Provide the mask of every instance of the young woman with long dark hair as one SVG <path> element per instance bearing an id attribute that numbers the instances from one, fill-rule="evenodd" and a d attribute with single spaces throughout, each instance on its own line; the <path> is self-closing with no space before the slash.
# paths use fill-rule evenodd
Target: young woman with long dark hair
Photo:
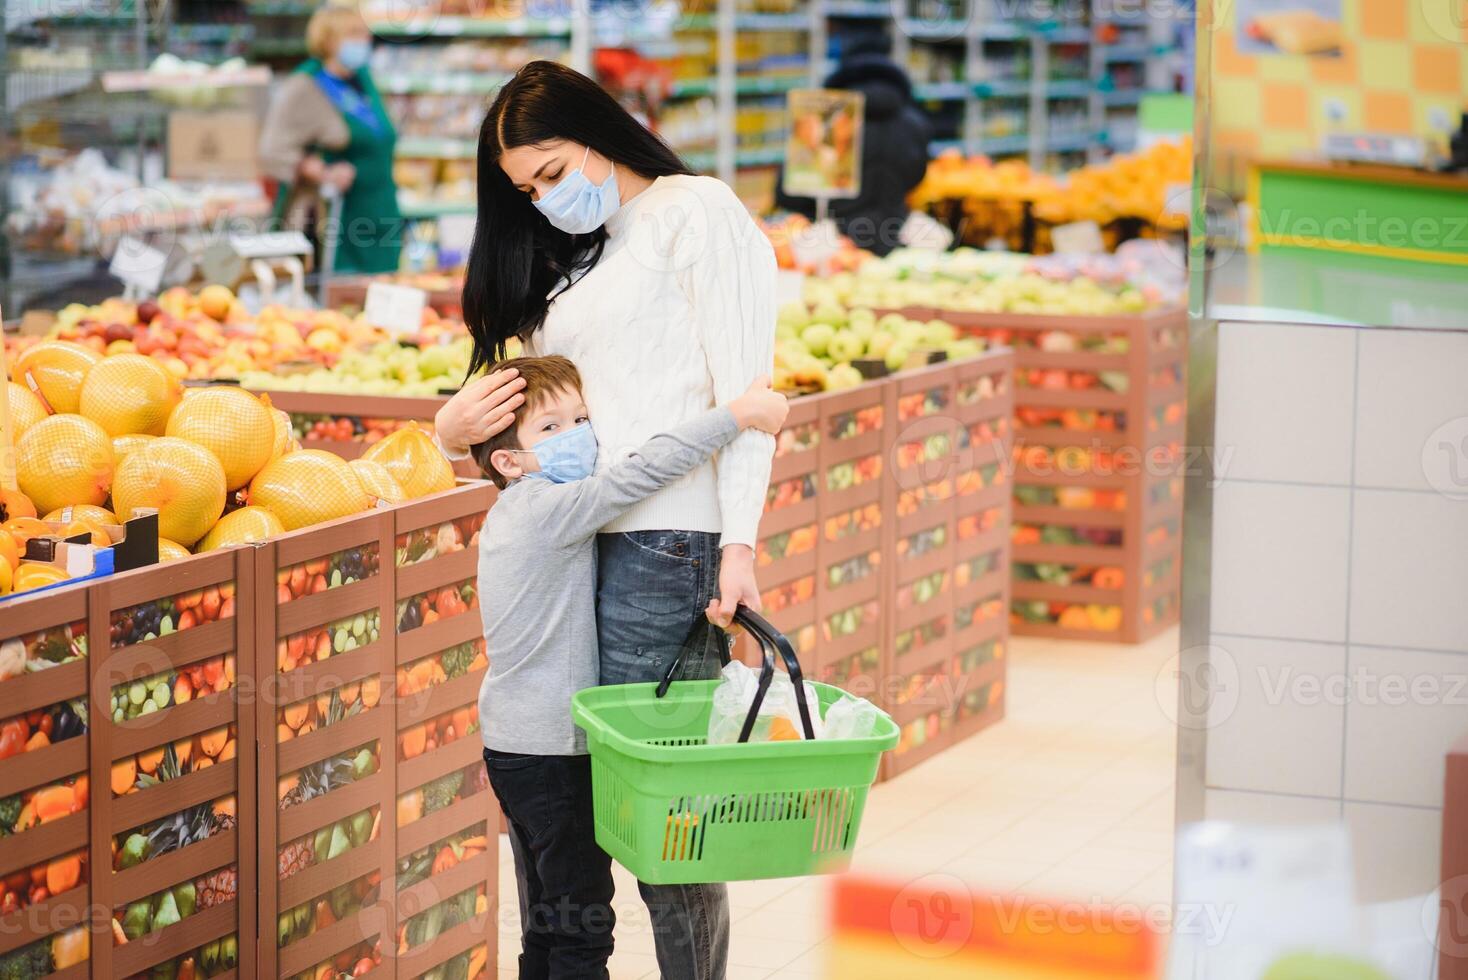
<path id="1" fill-rule="evenodd" d="M 509 338 L 520 337 L 528 354 L 567 356 L 578 367 L 603 466 L 653 435 L 740 395 L 754 379 L 772 372 L 775 318 L 773 249 L 734 193 L 719 180 L 693 175 L 676 155 L 591 80 L 558 64 L 540 61 L 526 66 L 502 89 L 489 110 L 480 134 L 477 225 L 462 300 L 477 369 L 502 357 Z M 770 473 L 774 437 L 752 431 L 737 438 L 710 464 L 640 504 L 598 535 L 597 619 L 603 684 L 717 676 L 727 627 L 739 603 L 759 609 L 753 549 Z M 639 886 L 651 913 L 661 973 L 675 980 L 716 980 L 725 974 L 730 920 L 724 885 Z M 435 428 L 451 456 L 504 428 L 518 403 L 517 381 L 495 375 L 469 384 L 439 412 Z"/>

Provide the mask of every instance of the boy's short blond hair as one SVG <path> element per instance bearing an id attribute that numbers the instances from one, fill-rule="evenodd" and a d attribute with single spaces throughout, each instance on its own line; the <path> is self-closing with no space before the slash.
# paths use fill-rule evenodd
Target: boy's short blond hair
<path id="1" fill-rule="evenodd" d="M 506 478 L 491 464 L 491 454 L 500 449 L 518 450 L 522 448 L 518 433 L 520 419 L 528 417 L 550 396 L 559 392 L 579 393 L 583 385 L 575 365 L 569 359 L 559 356 L 525 357 L 506 360 L 490 366 L 489 373 L 515 368 L 526 385 L 523 390 L 524 404 L 516 411 L 516 423 L 485 442 L 471 447 L 472 454 L 482 471 L 502 490 L 507 484 Z"/>
<path id="2" fill-rule="evenodd" d="M 306 46 L 311 57 L 324 62 L 334 54 L 343 35 L 359 30 L 370 33 L 370 29 L 354 2 L 332 2 L 318 8 L 309 20 L 306 29 Z"/>

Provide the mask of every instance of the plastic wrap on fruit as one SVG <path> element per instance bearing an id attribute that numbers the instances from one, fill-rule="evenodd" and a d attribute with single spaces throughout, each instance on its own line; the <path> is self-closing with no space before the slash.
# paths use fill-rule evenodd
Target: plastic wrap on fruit
<path id="1" fill-rule="evenodd" d="M 714 693 L 709 725 L 708 745 L 737 743 L 758 687 L 759 672 L 738 661 L 732 661 L 721 670 L 721 681 Z M 777 671 L 761 704 L 759 714 L 750 736 L 750 742 L 792 740 L 802 739 L 803 731 L 794 687 L 787 673 Z M 822 725 L 815 688 L 805 682 L 805 694 L 816 738 L 822 738 Z"/>
<path id="2" fill-rule="evenodd" d="M 867 699 L 847 695 L 829 707 L 825 715 L 821 737 L 826 740 L 870 737 L 875 733 L 881 711 Z"/>

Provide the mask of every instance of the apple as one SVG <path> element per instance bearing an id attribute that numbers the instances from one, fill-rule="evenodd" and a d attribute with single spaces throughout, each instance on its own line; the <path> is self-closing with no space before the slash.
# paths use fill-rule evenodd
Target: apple
<path id="1" fill-rule="evenodd" d="M 868 356 L 875 358 L 885 358 L 890 349 L 896 342 L 896 338 L 891 332 L 878 331 L 868 341 Z"/>
<path id="2" fill-rule="evenodd" d="M 836 332 L 827 345 L 827 354 L 830 359 L 839 362 L 848 362 L 859 357 L 864 353 L 866 345 L 864 341 L 851 330 L 842 330 Z"/>
<path id="3" fill-rule="evenodd" d="M 884 361 L 890 371 L 898 371 L 902 369 L 912 355 L 912 345 L 899 341 L 892 344 L 885 355 Z"/>
<path id="4" fill-rule="evenodd" d="M 827 322 L 819 322 L 806 327 L 801 333 L 801 340 L 809 353 L 818 357 L 825 354 L 829 343 L 835 334 L 835 328 Z"/>
<path id="5" fill-rule="evenodd" d="M 865 380 L 859 371 L 849 363 L 837 364 L 827 372 L 827 390 L 843 390 L 856 387 L 862 384 Z"/>
<path id="6" fill-rule="evenodd" d="M 139 323 L 145 325 L 151 324 L 163 311 L 159 303 L 150 299 L 139 303 L 137 309 L 137 318 Z"/>

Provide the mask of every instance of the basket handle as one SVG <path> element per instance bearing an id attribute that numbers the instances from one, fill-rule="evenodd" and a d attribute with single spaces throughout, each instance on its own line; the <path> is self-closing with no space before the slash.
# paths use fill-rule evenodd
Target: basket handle
<path id="1" fill-rule="evenodd" d="M 791 681 L 795 689 L 798 708 L 806 740 L 815 740 L 809 705 L 806 700 L 802 672 L 796 655 L 788 639 L 764 618 L 746 606 L 739 605 L 733 619 L 747 630 L 759 643 L 763 652 L 763 662 L 750 710 L 742 727 L 738 741 L 743 744 L 749 740 L 766 694 L 774 676 L 775 667 L 774 658 L 777 651 L 785 663 Z"/>

